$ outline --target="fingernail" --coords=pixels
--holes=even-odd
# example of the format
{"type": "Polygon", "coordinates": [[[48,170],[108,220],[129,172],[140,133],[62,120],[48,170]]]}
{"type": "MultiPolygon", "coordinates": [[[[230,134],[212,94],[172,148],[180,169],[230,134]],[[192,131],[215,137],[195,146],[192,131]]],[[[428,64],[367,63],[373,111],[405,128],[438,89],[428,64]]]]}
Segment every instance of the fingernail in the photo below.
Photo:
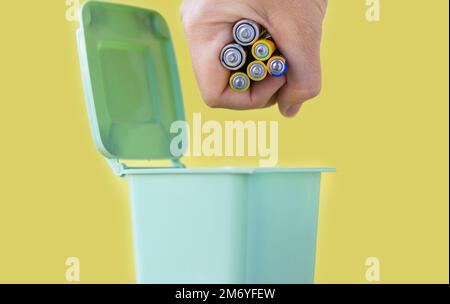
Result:
{"type": "Polygon", "coordinates": [[[296,104],[291,106],[286,110],[285,115],[285,116],[290,117],[290,118],[296,116],[300,110],[302,105],[303,104],[296,104]]]}

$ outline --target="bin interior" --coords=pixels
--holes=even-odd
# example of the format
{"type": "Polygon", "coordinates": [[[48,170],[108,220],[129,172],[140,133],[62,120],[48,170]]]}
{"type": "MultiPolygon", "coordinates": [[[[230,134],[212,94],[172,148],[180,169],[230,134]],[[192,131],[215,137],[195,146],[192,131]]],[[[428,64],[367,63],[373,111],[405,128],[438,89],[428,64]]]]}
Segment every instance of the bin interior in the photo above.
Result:
{"type": "Polygon", "coordinates": [[[82,6],[80,27],[78,33],[78,43],[88,111],[93,135],[97,147],[104,156],[111,159],[148,160],[178,160],[170,151],[170,143],[174,136],[169,132],[172,122],[184,120],[184,111],[176,61],[168,25],[161,15],[154,11],[124,5],[93,1],[88,1],[82,6]]]}

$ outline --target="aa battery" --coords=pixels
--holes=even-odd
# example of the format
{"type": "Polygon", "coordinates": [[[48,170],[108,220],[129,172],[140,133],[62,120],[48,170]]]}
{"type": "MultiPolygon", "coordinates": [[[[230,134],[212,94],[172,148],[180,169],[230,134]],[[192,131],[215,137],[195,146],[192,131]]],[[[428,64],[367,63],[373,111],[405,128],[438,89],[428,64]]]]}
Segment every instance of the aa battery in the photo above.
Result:
{"type": "Polygon", "coordinates": [[[220,60],[223,66],[228,69],[234,71],[241,69],[245,64],[247,55],[246,52],[242,46],[238,44],[230,44],[226,46],[225,46],[222,51],[220,56],[220,60]]]}
{"type": "Polygon", "coordinates": [[[251,82],[248,76],[244,73],[240,72],[236,72],[231,75],[230,79],[229,84],[232,90],[238,93],[243,93],[247,91],[249,89],[251,82]]]}
{"type": "Polygon", "coordinates": [[[236,42],[237,43],[243,46],[250,46],[254,44],[259,38],[261,34],[262,30],[259,24],[253,21],[249,20],[241,20],[234,25],[233,32],[233,36],[236,42]]]}
{"type": "Polygon", "coordinates": [[[270,75],[274,76],[275,77],[280,77],[286,74],[288,70],[288,64],[286,59],[282,56],[272,56],[267,63],[267,69],[270,75]]]}
{"type": "Polygon", "coordinates": [[[270,38],[259,39],[253,46],[252,49],[252,54],[254,58],[261,61],[265,61],[267,60],[273,55],[276,50],[276,46],[272,39],[270,38]]]}
{"type": "Polygon", "coordinates": [[[257,60],[250,63],[247,68],[247,74],[250,79],[257,82],[260,81],[264,80],[267,76],[267,68],[265,64],[261,61],[257,60]]]}

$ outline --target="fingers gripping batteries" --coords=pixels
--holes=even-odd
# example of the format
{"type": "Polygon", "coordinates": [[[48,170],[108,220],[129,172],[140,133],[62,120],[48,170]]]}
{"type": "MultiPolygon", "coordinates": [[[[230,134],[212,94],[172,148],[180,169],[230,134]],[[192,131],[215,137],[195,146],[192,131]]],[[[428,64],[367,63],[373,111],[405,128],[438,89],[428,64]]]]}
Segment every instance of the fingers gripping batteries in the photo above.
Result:
{"type": "Polygon", "coordinates": [[[286,74],[288,70],[288,63],[285,57],[277,51],[277,47],[275,41],[267,30],[255,22],[250,20],[241,20],[234,25],[233,30],[233,35],[235,42],[227,45],[222,49],[220,56],[220,61],[225,68],[233,72],[229,80],[229,85],[234,92],[241,93],[246,92],[250,87],[252,81],[257,82],[262,81],[269,75],[276,77],[280,77],[286,74]]]}

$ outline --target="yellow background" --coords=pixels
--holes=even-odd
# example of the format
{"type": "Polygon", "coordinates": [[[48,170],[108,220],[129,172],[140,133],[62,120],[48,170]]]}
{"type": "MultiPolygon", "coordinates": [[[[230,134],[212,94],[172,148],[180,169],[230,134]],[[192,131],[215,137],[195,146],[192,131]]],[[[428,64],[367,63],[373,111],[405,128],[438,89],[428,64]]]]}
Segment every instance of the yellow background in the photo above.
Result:
{"type": "MultiPolygon", "coordinates": [[[[261,111],[241,112],[208,109],[201,100],[190,65],[190,59],[178,14],[179,0],[134,0],[125,2],[158,10],[167,18],[172,30],[183,87],[187,118],[192,119],[192,112],[202,112],[204,119],[280,120],[280,167],[336,166],[339,173],[326,175],[323,181],[319,231],[316,281],[320,283],[345,282],[365,282],[365,259],[371,256],[380,258],[382,283],[415,282],[449,282],[448,125],[448,0],[381,0],[381,22],[371,24],[365,20],[365,0],[330,1],[323,46],[324,90],[320,97],[305,106],[300,117],[293,120],[282,119],[275,108],[261,111]]],[[[134,282],[132,242],[128,192],[126,182],[115,177],[94,146],[90,135],[80,78],[75,36],[76,24],[65,20],[66,6],[64,0],[24,1],[3,1],[0,5],[0,81],[0,139],[0,282],[65,282],[65,259],[70,256],[79,257],[81,262],[81,282],[134,282]]],[[[257,159],[194,159],[184,161],[190,166],[256,166],[257,159]]]]}

